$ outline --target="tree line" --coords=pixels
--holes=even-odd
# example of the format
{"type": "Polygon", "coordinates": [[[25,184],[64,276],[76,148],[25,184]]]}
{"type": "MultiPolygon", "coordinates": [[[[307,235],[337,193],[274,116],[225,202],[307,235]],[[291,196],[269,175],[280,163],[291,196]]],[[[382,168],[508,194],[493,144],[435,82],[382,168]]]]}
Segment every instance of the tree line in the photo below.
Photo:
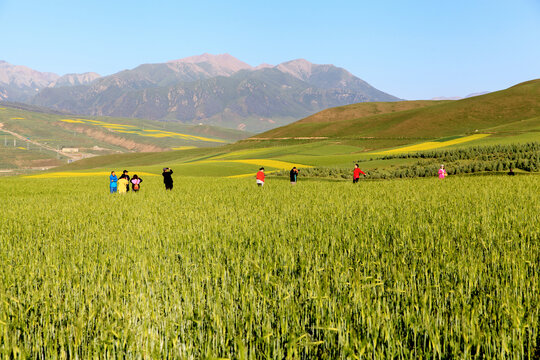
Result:
{"type": "MultiPolygon", "coordinates": [[[[435,176],[441,164],[445,165],[446,170],[449,175],[508,172],[510,168],[524,172],[540,172],[540,143],[536,142],[529,143],[502,145],[477,146],[466,148],[427,151],[390,155],[374,158],[354,161],[360,163],[376,160],[409,159],[417,159],[413,164],[399,164],[369,169],[363,169],[370,179],[379,179],[429,177],[435,176]]],[[[352,168],[336,168],[317,167],[301,169],[300,176],[343,179],[352,179],[352,168]]],[[[274,174],[278,176],[286,176],[288,171],[281,171],[274,174]]]]}

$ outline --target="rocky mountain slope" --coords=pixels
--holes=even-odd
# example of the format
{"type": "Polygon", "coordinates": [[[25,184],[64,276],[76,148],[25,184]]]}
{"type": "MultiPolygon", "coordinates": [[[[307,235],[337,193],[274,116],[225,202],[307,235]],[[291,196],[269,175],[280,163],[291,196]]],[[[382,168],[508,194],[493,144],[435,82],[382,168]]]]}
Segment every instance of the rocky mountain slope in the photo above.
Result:
{"type": "Polygon", "coordinates": [[[54,73],[38,71],[25,66],[17,65],[13,65],[5,61],[0,60],[0,100],[9,101],[27,102],[41,90],[48,87],[56,87],[67,86],[84,85],[90,83],[101,76],[95,73],[73,74],[68,74],[61,76],[54,73]]]}
{"type": "Polygon", "coordinates": [[[395,97],[378,90],[346,70],[332,65],[317,65],[303,59],[292,60],[275,66],[264,64],[254,67],[228,54],[215,55],[204,54],[163,63],[145,64],[107,76],[101,77],[96,73],[70,74],[61,77],[51,74],[36,85],[29,86],[34,90],[14,95],[12,89],[4,99],[12,101],[21,101],[57,110],[83,115],[133,117],[161,120],[178,121],[189,124],[207,124],[257,132],[281,126],[329,107],[362,102],[400,100],[395,97]]]}
{"type": "Polygon", "coordinates": [[[101,77],[99,74],[92,72],[86,72],[88,73],[76,74],[67,74],[62,76],[55,81],[48,85],[48,87],[53,87],[72,86],[83,85],[88,84],[97,79],[101,77]]]}
{"type": "Polygon", "coordinates": [[[33,100],[34,104],[85,115],[139,117],[160,120],[175,120],[187,123],[201,123],[254,131],[262,131],[282,125],[329,107],[369,101],[394,101],[398,99],[376,89],[344,69],[331,65],[317,65],[302,59],[290,61],[274,66],[268,65],[253,67],[227,54],[217,55],[204,54],[198,56],[157,64],[146,64],[98,79],[84,86],[53,88],[44,89],[33,100]]]}
{"type": "Polygon", "coordinates": [[[39,92],[39,91],[58,79],[60,76],[54,73],[40,72],[32,69],[25,66],[15,65],[0,60],[0,100],[23,101],[28,100],[39,92]]]}

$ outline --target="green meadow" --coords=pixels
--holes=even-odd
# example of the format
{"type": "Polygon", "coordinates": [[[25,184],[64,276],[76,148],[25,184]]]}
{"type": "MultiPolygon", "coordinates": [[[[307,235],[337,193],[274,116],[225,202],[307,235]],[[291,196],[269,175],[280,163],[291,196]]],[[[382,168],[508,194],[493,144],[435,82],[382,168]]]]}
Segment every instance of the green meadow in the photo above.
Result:
{"type": "Polygon", "coordinates": [[[536,176],[451,177],[442,181],[435,178],[362,182],[357,184],[311,180],[292,186],[285,180],[269,179],[263,188],[258,188],[252,179],[226,179],[175,176],[175,190],[166,193],[160,177],[144,176],[140,193],[109,195],[107,177],[72,177],[59,179],[4,178],[0,185],[2,215],[0,222],[0,352],[4,358],[184,358],[277,359],[292,358],[350,359],[365,358],[534,358],[540,354],[540,305],[538,301],[540,278],[539,208],[540,178],[536,176]]]}

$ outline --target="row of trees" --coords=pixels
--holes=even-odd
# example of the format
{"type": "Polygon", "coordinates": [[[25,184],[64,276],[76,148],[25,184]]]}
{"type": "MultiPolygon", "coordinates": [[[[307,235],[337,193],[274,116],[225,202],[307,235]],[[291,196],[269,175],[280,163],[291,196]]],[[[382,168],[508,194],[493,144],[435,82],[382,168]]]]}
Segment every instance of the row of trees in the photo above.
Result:
{"type": "MultiPolygon", "coordinates": [[[[448,174],[452,175],[489,172],[493,173],[500,172],[507,172],[510,168],[528,172],[540,172],[540,146],[538,142],[524,144],[498,145],[439,151],[432,151],[393,155],[388,155],[370,160],[382,159],[386,160],[393,159],[419,159],[413,164],[388,166],[383,168],[363,169],[370,178],[379,179],[425,177],[436,176],[441,164],[444,164],[448,174]]],[[[302,169],[300,176],[345,179],[352,179],[352,168],[328,168],[321,167],[302,169]]],[[[277,172],[278,177],[288,175],[287,171],[277,172]]],[[[368,160],[359,160],[358,163],[364,162],[368,160]]]]}
{"type": "Polygon", "coordinates": [[[540,143],[536,142],[531,142],[533,143],[501,145],[477,146],[473,147],[445,150],[437,150],[412,153],[407,153],[383,156],[382,159],[409,158],[436,159],[444,161],[469,160],[475,160],[490,161],[496,159],[513,160],[517,160],[521,158],[528,158],[538,156],[540,152],[540,143]]]}
{"type": "MultiPolygon", "coordinates": [[[[382,159],[392,159],[415,158],[420,160],[412,167],[420,177],[424,171],[428,177],[439,168],[440,164],[444,163],[449,174],[473,173],[478,172],[496,172],[507,171],[511,168],[518,169],[528,172],[535,172],[540,171],[540,143],[536,142],[531,143],[502,145],[480,146],[439,151],[432,151],[386,156],[382,159]]],[[[404,171],[398,171],[400,175],[404,171]]]]}

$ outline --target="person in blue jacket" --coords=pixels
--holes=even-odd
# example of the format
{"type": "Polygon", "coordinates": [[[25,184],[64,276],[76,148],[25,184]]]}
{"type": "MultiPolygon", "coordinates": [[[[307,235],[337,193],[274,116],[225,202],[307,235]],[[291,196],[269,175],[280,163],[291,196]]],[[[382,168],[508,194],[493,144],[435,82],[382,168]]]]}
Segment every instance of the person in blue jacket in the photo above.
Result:
{"type": "Polygon", "coordinates": [[[117,183],[118,179],[114,171],[112,171],[110,177],[110,193],[116,193],[117,191],[117,183]]]}

